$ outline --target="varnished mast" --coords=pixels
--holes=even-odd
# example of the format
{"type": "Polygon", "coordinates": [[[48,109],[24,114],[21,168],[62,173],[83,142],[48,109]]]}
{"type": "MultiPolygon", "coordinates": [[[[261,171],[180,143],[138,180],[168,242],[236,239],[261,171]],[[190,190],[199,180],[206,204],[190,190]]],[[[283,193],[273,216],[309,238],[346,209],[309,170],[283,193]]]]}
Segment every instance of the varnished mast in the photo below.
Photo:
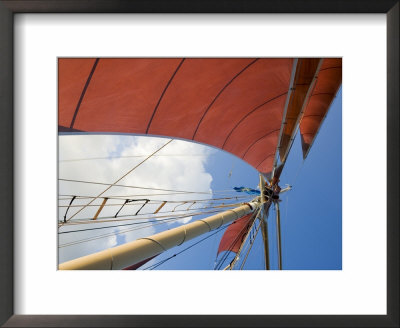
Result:
{"type": "MultiPolygon", "coordinates": [[[[268,231],[267,213],[265,212],[265,208],[262,208],[262,212],[263,214],[261,219],[262,239],[263,237],[264,250],[265,268],[266,270],[270,270],[269,250],[268,231]]],[[[259,187],[260,189],[260,198],[262,203],[264,204],[266,200],[264,192],[265,180],[261,174],[260,175],[259,187]]]]}

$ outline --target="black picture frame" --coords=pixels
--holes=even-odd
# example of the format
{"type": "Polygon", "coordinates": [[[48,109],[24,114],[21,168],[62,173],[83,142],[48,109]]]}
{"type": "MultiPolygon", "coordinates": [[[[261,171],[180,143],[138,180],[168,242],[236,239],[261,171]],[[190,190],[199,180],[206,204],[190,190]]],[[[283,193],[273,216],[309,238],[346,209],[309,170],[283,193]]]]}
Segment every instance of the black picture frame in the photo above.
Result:
{"type": "Polygon", "coordinates": [[[274,0],[270,1],[254,0],[204,0],[198,1],[176,0],[84,0],[26,0],[0,0],[0,142],[2,153],[0,157],[0,206],[2,213],[0,220],[0,323],[6,327],[140,327],[160,326],[191,327],[208,326],[255,327],[399,327],[399,163],[399,0],[274,0]],[[83,315],[14,315],[13,304],[13,210],[15,197],[13,193],[13,123],[13,18],[15,13],[385,13],[387,18],[387,251],[387,315],[296,315],[286,316],[278,315],[224,316],[220,315],[206,316],[201,315],[191,316],[185,315],[155,316],[135,315],[97,316],[83,315]]]}

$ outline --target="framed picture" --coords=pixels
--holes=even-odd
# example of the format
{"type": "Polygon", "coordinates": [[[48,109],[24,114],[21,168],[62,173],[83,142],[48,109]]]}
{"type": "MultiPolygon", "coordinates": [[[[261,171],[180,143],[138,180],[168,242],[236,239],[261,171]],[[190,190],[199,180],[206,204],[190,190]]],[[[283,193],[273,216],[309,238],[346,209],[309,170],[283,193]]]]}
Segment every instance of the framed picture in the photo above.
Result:
{"type": "MultiPolygon", "coordinates": [[[[297,1],[209,3],[110,1],[75,2],[63,1],[0,1],[2,23],[1,54],[2,121],[1,140],[4,151],[1,161],[3,217],[0,221],[1,247],[1,323],[8,326],[162,326],[166,324],[178,326],[219,325],[246,326],[398,326],[398,141],[398,23],[399,2],[356,1],[338,5],[335,1],[301,3],[297,1]],[[300,271],[301,266],[285,271],[255,271],[224,273],[209,271],[174,271],[171,265],[160,271],[59,271],[56,266],[72,257],[70,253],[57,253],[57,240],[64,246],[69,244],[68,239],[57,238],[53,218],[56,210],[59,226],[69,221],[68,212],[74,216],[75,196],[62,186],[64,170],[57,162],[57,157],[64,159],[65,148],[80,146],[61,143],[56,134],[74,132],[88,122],[92,125],[90,110],[100,112],[102,107],[110,107],[121,99],[110,99],[99,86],[97,95],[91,88],[86,100],[95,99],[93,107],[73,116],[73,121],[63,125],[65,112],[57,112],[65,103],[63,78],[71,82],[87,65],[97,87],[103,76],[108,82],[115,77],[115,68],[121,60],[139,75],[149,67],[146,57],[157,63],[158,73],[167,61],[190,70],[197,70],[208,80],[206,68],[229,70],[230,66],[253,63],[260,57],[258,73],[269,67],[295,67],[297,58],[337,58],[343,65],[343,138],[343,190],[338,197],[343,200],[343,252],[339,262],[329,270],[300,271]],[[60,204],[60,189],[66,203],[60,204]],[[282,58],[277,61],[262,58],[282,58]]],[[[122,220],[128,208],[135,208],[136,215],[146,206],[154,212],[168,204],[147,198],[138,205],[128,198],[121,204],[100,194],[93,202],[96,220],[105,205],[119,206],[114,218],[122,220]]],[[[269,190],[245,188],[241,192],[253,192],[269,199],[269,190]]],[[[257,229],[255,224],[241,237],[255,240],[257,229]]],[[[276,268],[282,268],[281,249],[277,247],[276,268]]],[[[196,201],[189,204],[184,200],[175,206],[196,207],[196,201]]],[[[150,121],[164,130],[164,121],[156,119],[150,121]]],[[[157,83],[158,76],[155,72],[146,84],[157,83]]],[[[268,168],[263,168],[268,184],[273,185],[273,179],[268,177],[268,168]]],[[[89,176],[90,164],[83,168],[82,177],[89,176]]],[[[271,86],[265,81],[265,88],[279,87],[280,79],[271,86]]],[[[315,60],[316,69],[320,69],[321,61],[315,60]]],[[[164,90],[165,99],[171,95],[164,90]]],[[[150,94],[142,88],[141,93],[150,94]]]]}

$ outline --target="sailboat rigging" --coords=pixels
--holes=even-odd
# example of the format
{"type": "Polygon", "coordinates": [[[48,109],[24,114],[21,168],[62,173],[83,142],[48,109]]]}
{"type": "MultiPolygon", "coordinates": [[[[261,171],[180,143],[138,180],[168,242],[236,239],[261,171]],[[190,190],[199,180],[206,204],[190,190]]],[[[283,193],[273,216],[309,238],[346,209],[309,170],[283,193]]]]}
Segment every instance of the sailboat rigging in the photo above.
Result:
{"type": "MultiPolygon", "coordinates": [[[[281,195],[290,190],[291,186],[281,188],[281,177],[296,137],[300,135],[303,160],[307,157],[341,84],[342,72],[342,58],[60,58],[58,63],[59,85],[59,133],[62,137],[83,134],[116,134],[169,137],[160,146],[109,182],[59,177],[59,181],[79,186],[91,185],[99,189],[92,195],[79,192],[59,195],[59,210],[58,229],[59,237],[76,235],[75,239],[59,243],[59,248],[90,242],[116,233],[100,233],[105,229],[118,229],[119,234],[179,222],[178,226],[59,263],[59,270],[92,269],[122,269],[131,270],[157,268],[177,255],[222,231],[214,269],[229,270],[243,268],[261,230],[264,268],[271,269],[271,243],[268,227],[272,210],[275,214],[277,266],[281,271],[284,267],[280,209],[281,195]],[[174,144],[175,140],[187,140],[221,149],[241,159],[259,172],[258,189],[248,185],[229,190],[213,191],[196,190],[195,186],[189,190],[125,184],[124,179],[147,164],[152,157],[165,158],[162,150],[174,144]],[[160,254],[200,237],[204,238],[171,256],[156,262],[160,254]],[[95,231],[97,235],[80,238],[79,234],[95,231]],[[140,189],[140,193],[127,195],[127,190],[140,189]],[[200,215],[204,216],[191,222],[184,221],[200,215]],[[75,228],[88,223],[91,228],[75,228]],[[171,195],[182,198],[170,199],[171,195]],[[94,207],[95,213],[87,212],[94,207]],[[114,190],[125,190],[121,194],[114,190]]],[[[90,159],[60,159],[64,166],[70,162],[90,159]]],[[[120,157],[130,160],[134,155],[120,157]]],[[[176,154],[183,157],[191,154],[176,154]]],[[[106,157],[92,157],[102,160],[106,157]]]]}

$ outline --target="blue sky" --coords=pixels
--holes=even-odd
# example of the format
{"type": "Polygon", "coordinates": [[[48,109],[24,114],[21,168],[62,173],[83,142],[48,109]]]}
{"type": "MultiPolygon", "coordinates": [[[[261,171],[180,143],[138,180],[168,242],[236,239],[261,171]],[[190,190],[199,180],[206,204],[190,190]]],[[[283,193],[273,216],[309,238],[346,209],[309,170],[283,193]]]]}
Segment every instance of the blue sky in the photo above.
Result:
{"type": "MultiPolygon", "coordinates": [[[[297,136],[281,177],[280,187],[290,184],[294,188],[281,196],[281,217],[283,269],[294,270],[340,270],[342,266],[342,129],[341,89],[333,103],[307,159],[303,161],[299,136],[297,136]]],[[[232,196],[241,196],[245,194],[233,192],[233,188],[242,186],[256,188],[259,180],[258,172],[248,164],[228,153],[198,144],[192,144],[175,141],[164,149],[160,155],[171,154],[197,154],[192,157],[155,157],[120,183],[164,188],[168,185],[171,189],[212,190],[214,194],[202,195],[206,198],[218,197],[224,194],[232,196]],[[221,194],[221,190],[229,191],[221,194]]],[[[95,137],[87,136],[60,136],[60,160],[103,156],[108,159],[60,163],[60,178],[64,178],[112,182],[136,162],[142,159],[113,157],[136,154],[148,154],[169,140],[164,138],[117,136],[95,137]]],[[[172,270],[176,269],[213,270],[215,266],[216,254],[223,231],[215,234],[193,247],[157,267],[161,270],[172,270]]],[[[141,231],[134,231],[60,249],[59,258],[61,262],[124,243],[137,238],[175,227],[178,222],[141,231]]],[[[264,260],[262,240],[260,231],[243,269],[264,269],[264,260]]],[[[104,186],[96,187],[60,181],[60,194],[97,194],[104,186]]],[[[275,212],[272,208],[268,220],[271,269],[277,269],[277,258],[275,212]]],[[[161,261],[183,250],[207,236],[206,234],[160,255],[147,264],[143,268],[161,261]]],[[[60,244],[76,239],[108,233],[111,228],[88,233],[65,234],[60,237],[60,244]]],[[[140,194],[144,191],[113,187],[109,194],[140,194]]],[[[82,217],[93,215],[94,208],[82,210],[82,217]]],[[[102,211],[108,213],[115,212],[116,207],[110,207],[102,211]]],[[[132,213],[132,208],[125,207],[121,212],[127,214],[132,213]]],[[[181,199],[177,196],[168,196],[172,200],[181,199]]],[[[63,215],[66,208],[62,208],[59,215],[63,215]]],[[[230,254],[226,265],[234,255],[230,254]]],[[[205,216],[196,216],[192,219],[198,219],[205,216]]],[[[154,196],[154,200],[165,196],[154,196]]],[[[200,197],[192,195],[189,199],[200,197]]],[[[76,228],[63,227],[64,230],[76,228]]],[[[100,204],[99,198],[94,204],[100,204]]]]}

